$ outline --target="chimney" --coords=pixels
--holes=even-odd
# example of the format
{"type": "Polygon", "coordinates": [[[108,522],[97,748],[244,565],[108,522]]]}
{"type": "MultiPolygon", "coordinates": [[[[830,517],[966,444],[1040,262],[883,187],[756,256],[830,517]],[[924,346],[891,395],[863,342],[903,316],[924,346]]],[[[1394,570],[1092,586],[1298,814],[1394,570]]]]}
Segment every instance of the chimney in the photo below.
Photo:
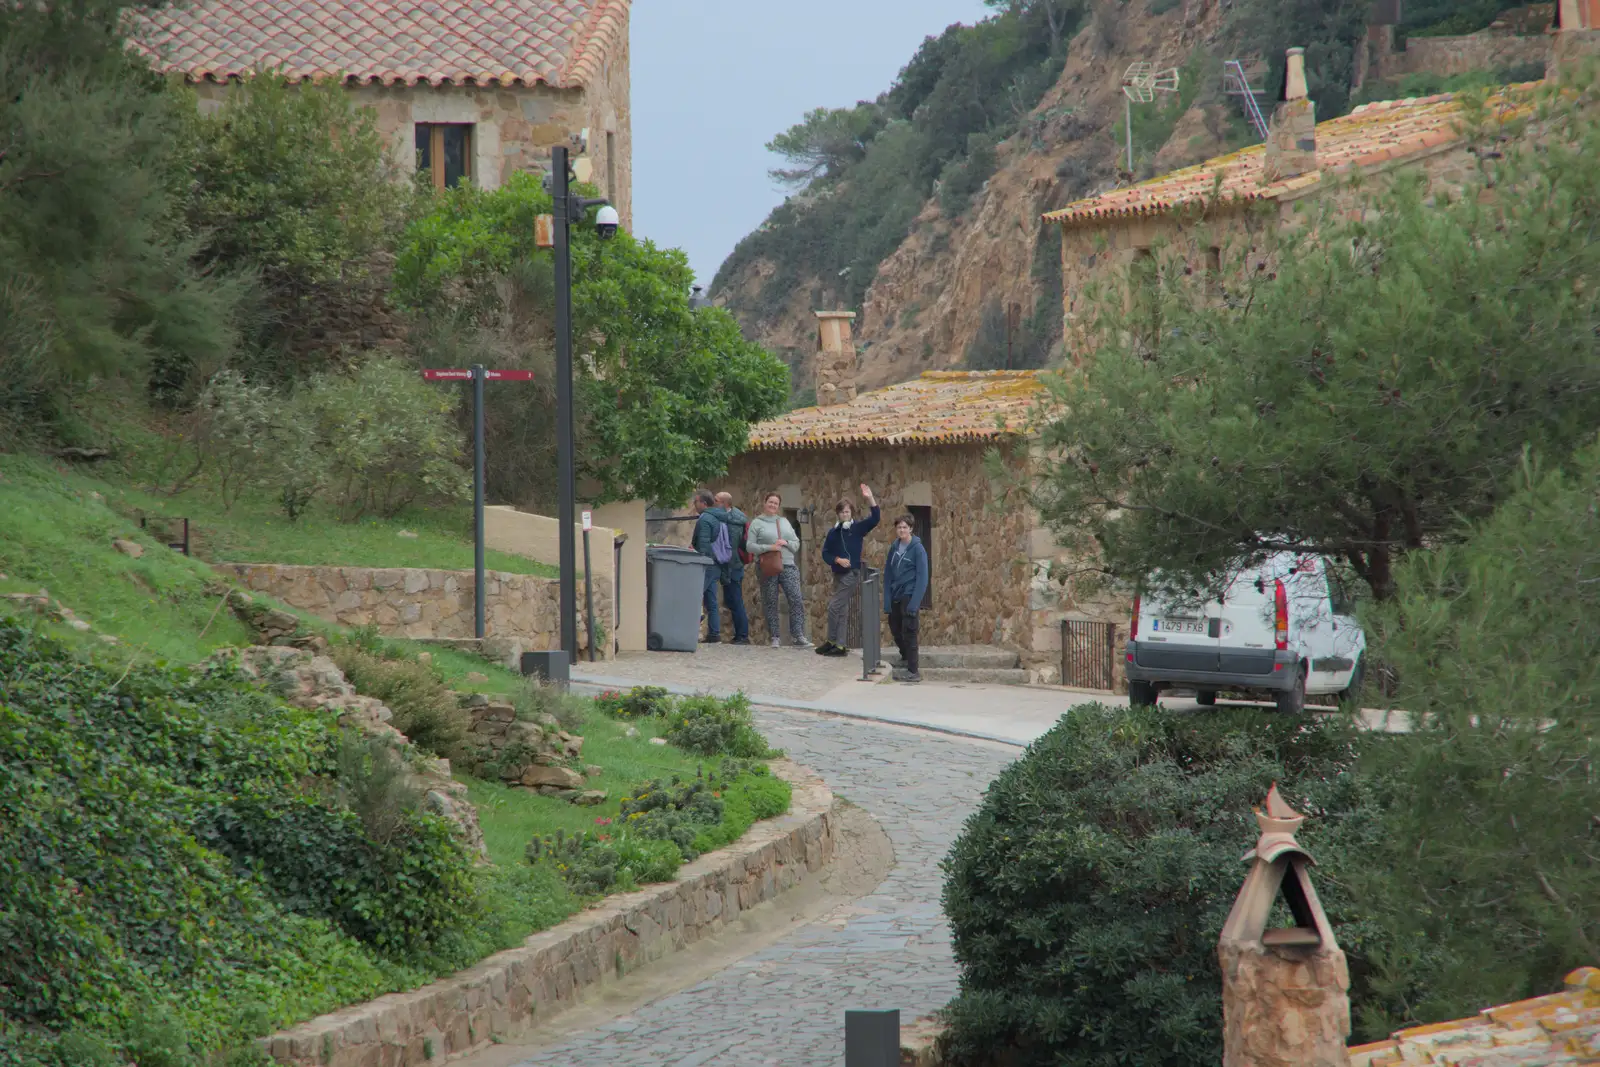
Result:
{"type": "Polygon", "coordinates": [[[1280,101],[1271,118],[1265,148],[1266,181],[1272,182],[1313,172],[1318,169],[1316,144],[1314,103],[1308,99],[1304,61],[1304,49],[1297,47],[1288,49],[1284,81],[1280,101]]]}
{"type": "Polygon", "coordinates": [[[1283,801],[1274,783],[1256,817],[1262,836],[1244,859],[1252,864],[1219,938],[1218,953],[1223,975],[1224,1067],[1349,1067],[1346,1041],[1351,1030],[1347,964],[1308,875],[1313,861],[1293,837],[1305,818],[1283,801]],[[1296,925],[1269,929],[1267,923],[1280,896],[1296,925]]]}
{"type": "Polygon", "coordinates": [[[1573,71],[1587,59],[1600,53],[1600,5],[1600,0],[1557,0],[1555,15],[1550,30],[1554,35],[1553,45],[1547,65],[1546,78],[1557,78],[1564,72],[1573,71]]]}
{"type": "Polygon", "coordinates": [[[818,407],[850,402],[856,395],[855,381],[857,366],[857,355],[852,339],[852,323],[855,317],[855,312],[839,311],[818,311],[814,313],[819,321],[819,349],[815,369],[815,380],[818,407]]]}

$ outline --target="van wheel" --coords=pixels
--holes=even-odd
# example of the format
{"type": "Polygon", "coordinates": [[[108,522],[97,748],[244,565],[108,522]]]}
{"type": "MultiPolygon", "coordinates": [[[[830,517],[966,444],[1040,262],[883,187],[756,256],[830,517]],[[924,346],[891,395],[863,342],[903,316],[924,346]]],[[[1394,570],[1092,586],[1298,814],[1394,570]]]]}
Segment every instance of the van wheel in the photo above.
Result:
{"type": "Polygon", "coordinates": [[[1196,697],[1197,704],[1207,707],[1211,707],[1216,704],[1218,693],[1215,691],[1202,690],[1197,692],[1196,697]]]}
{"type": "Polygon", "coordinates": [[[1349,682],[1347,688],[1339,693],[1337,698],[1341,709],[1348,711],[1359,711],[1361,698],[1364,687],[1365,662],[1363,656],[1357,660],[1349,682]]]}
{"type": "Polygon", "coordinates": [[[1305,708],[1307,676],[1305,668],[1302,664],[1298,671],[1296,681],[1292,689],[1285,692],[1281,692],[1276,695],[1276,705],[1279,712],[1286,714],[1295,715],[1303,713],[1305,708]]]}
{"type": "Polygon", "coordinates": [[[1130,706],[1136,708],[1154,706],[1157,702],[1157,692],[1153,683],[1140,681],[1129,681],[1129,692],[1130,706]]]}

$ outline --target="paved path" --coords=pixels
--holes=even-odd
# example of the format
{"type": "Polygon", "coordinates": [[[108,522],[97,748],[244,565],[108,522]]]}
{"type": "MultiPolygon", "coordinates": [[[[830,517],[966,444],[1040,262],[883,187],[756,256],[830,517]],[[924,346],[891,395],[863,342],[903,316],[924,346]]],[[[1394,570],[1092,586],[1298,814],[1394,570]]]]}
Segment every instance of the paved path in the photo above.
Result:
{"type": "Polygon", "coordinates": [[[574,681],[592,677],[634,679],[641,683],[712,692],[757,691],[780,700],[815,700],[862,673],[861,655],[835,658],[817,655],[813,650],[784,647],[775,650],[765,645],[737,646],[725,643],[718,645],[701,645],[695,653],[651,652],[624,652],[609,661],[575,663],[570,670],[574,681]]]}
{"type": "Polygon", "coordinates": [[[956,970],[939,901],[942,883],[939,865],[991,779],[1017,755],[1017,749],[845,719],[833,719],[762,709],[758,721],[773,744],[823,776],[835,794],[861,806],[877,819],[894,843],[896,864],[877,891],[828,918],[806,926],[696,986],[654,1002],[632,1014],[543,1049],[519,1064],[575,1067],[757,1067],[842,1063],[845,1010],[899,1008],[905,1024],[942,1006],[956,993],[956,970]]]}

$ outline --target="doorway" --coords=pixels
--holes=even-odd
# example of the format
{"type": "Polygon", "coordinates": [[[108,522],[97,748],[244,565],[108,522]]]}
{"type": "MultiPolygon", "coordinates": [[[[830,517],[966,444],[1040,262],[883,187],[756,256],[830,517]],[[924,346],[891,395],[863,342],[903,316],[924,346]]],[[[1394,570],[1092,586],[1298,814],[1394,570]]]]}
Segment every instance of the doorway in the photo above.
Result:
{"type": "Polygon", "coordinates": [[[934,564],[935,553],[934,540],[933,509],[929,506],[910,505],[907,509],[915,521],[915,528],[913,532],[922,542],[929,561],[929,578],[927,588],[921,606],[922,610],[934,605],[935,578],[936,572],[934,564]]]}

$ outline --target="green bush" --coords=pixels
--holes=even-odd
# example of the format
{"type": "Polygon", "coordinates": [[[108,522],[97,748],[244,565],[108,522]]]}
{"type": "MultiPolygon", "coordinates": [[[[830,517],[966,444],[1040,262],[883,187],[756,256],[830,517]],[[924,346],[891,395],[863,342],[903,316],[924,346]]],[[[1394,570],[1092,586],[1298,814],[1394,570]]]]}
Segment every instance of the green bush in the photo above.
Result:
{"type": "Polygon", "coordinates": [[[686,751],[707,755],[725,755],[749,759],[771,758],[779,754],[769,747],[765,739],[754,727],[748,699],[741,693],[725,700],[705,695],[684,698],[675,703],[667,713],[664,737],[672,744],[686,751]]]}
{"type": "Polygon", "coordinates": [[[576,732],[584,721],[587,701],[536,678],[530,678],[518,692],[514,700],[517,718],[521,721],[539,721],[546,715],[561,729],[576,732]]]}
{"type": "Polygon", "coordinates": [[[340,517],[350,522],[370,513],[389,518],[411,504],[445,504],[466,499],[470,493],[469,475],[460,464],[462,441],[451,417],[457,401],[450,391],[425,383],[416,370],[394,360],[372,359],[350,375],[331,374],[314,377],[298,397],[317,431],[317,449],[325,459],[330,490],[340,517]]]}
{"type": "Polygon", "coordinates": [[[462,757],[470,723],[470,715],[462,706],[456,693],[445,685],[433,668],[413,659],[387,658],[355,643],[339,641],[331,646],[330,655],[359,693],[382,701],[393,714],[391,724],[419,748],[445,758],[453,759],[462,757]]]}
{"type": "Polygon", "coordinates": [[[606,691],[593,699],[597,709],[614,718],[626,720],[665,716],[673,707],[673,700],[668,691],[659,687],[644,686],[634,687],[625,693],[606,691]]]}
{"type": "Polygon", "coordinates": [[[1086,705],[1074,709],[994,781],[945,862],[944,904],[961,973],[960,995],[948,1008],[951,1050],[962,1064],[1187,1065],[1220,1061],[1222,1018],[1216,940],[1247,870],[1239,858],[1259,834],[1251,814],[1276,780],[1291,803],[1310,816],[1299,838],[1317,860],[1316,883],[1351,965],[1353,1001],[1360,1006],[1371,994],[1365,980],[1375,932],[1355,907],[1344,881],[1354,866],[1367,863],[1381,816],[1379,791],[1354,771],[1358,751],[1345,727],[1250,712],[1189,717],[1086,705]]]}

